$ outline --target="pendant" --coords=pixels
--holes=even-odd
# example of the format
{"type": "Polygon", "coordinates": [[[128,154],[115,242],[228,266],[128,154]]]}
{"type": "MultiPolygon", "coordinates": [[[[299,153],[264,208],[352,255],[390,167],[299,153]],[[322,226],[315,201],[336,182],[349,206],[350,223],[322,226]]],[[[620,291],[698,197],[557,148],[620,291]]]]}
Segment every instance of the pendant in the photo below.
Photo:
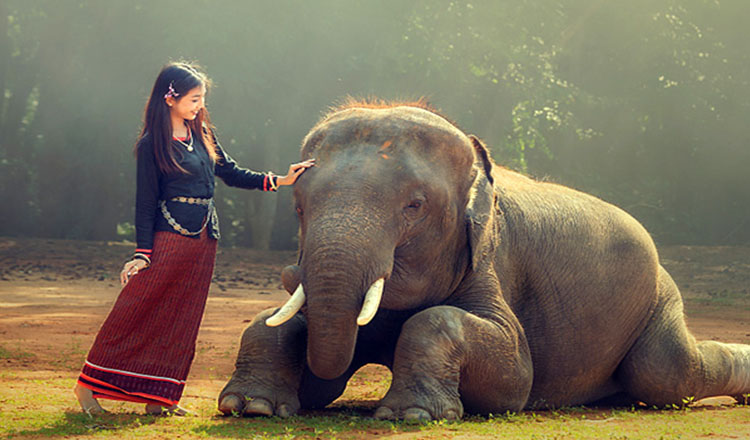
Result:
{"type": "Polygon", "coordinates": [[[187,149],[190,153],[191,152],[193,151],[193,147],[192,146],[188,146],[187,149]]]}

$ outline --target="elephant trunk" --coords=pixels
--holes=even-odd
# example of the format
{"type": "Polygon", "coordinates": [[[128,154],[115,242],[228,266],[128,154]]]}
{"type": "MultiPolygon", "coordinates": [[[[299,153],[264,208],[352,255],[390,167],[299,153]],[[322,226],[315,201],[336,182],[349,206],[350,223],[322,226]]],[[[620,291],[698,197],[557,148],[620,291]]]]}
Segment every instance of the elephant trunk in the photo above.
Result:
{"type": "Polygon", "coordinates": [[[390,273],[393,262],[393,249],[381,247],[385,240],[381,237],[371,237],[367,240],[362,240],[361,233],[350,229],[341,234],[310,237],[305,246],[302,268],[306,298],[306,314],[308,333],[307,355],[308,365],[314,374],[324,379],[334,379],[347,371],[353,358],[359,327],[370,322],[378,309],[385,279],[390,273]]]}
{"type": "MultiPolygon", "coordinates": [[[[311,294],[308,296],[306,314],[308,329],[307,359],[309,367],[314,374],[324,379],[333,379],[344,373],[352,361],[358,330],[356,319],[360,306],[360,297],[357,293],[360,289],[359,284],[346,279],[334,280],[310,280],[307,287],[311,294]]],[[[352,274],[340,274],[343,278],[352,274]]]]}

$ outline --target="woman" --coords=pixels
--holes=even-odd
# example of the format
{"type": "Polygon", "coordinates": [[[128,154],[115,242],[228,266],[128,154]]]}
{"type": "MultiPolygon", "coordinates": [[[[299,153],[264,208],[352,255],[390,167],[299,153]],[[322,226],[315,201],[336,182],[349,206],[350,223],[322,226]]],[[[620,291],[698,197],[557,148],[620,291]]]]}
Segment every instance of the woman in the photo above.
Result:
{"type": "Polygon", "coordinates": [[[136,232],[137,250],[120,274],[123,289],[96,337],[74,390],[82,409],[89,414],[104,412],[96,398],[103,398],[145,403],[147,413],[187,414],[178,405],[195,351],[195,343],[213,272],[219,228],[213,200],[215,175],[231,186],[275,192],[279,186],[292,185],[307,168],[314,165],[314,160],[293,164],[285,177],[239,168],[216,141],[204,101],[210,83],[207,77],[192,64],[177,62],[166,65],[157,77],[145,110],[144,124],[137,146],[136,232]]]}

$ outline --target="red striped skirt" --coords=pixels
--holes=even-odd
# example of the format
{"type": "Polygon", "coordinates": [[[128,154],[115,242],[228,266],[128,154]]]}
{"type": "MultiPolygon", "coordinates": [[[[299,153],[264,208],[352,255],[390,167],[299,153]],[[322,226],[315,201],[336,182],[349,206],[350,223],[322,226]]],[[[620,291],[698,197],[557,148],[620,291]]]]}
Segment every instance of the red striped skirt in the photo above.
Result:
{"type": "Polygon", "coordinates": [[[155,232],[151,266],[132,277],[123,289],[97,335],[78,380],[79,384],[93,391],[94,397],[171,406],[180,400],[194,355],[197,336],[204,311],[215,262],[217,242],[204,231],[198,239],[167,232],[155,232]]]}

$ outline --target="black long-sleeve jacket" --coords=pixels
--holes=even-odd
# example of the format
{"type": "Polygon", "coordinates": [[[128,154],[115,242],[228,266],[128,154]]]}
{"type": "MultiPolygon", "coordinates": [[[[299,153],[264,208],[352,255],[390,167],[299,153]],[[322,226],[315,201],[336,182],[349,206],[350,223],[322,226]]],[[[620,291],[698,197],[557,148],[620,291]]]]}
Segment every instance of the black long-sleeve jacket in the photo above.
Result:
{"type": "Polygon", "coordinates": [[[214,196],[215,176],[219,177],[229,186],[250,189],[273,190],[270,180],[276,177],[271,175],[239,167],[217,142],[218,161],[214,163],[211,159],[199,136],[193,136],[193,151],[189,151],[178,140],[173,140],[171,147],[176,149],[179,164],[189,173],[178,173],[164,174],[159,170],[155,158],[151,136],[147,133],[139,142],[137,148],[137,167],[135,217],[137,251],[150,256],[153,245],[154,231],[166,231],[178,233],[167,221],[162,213],[159,203],[164,200],[168,211],[177,223],[189,231],[198,231],[206,220],[208,231],[213,238],[218,239],[220,234],[214,211],[213,218],[207,218],[209,212],[208,206],[170,201],[175,197],[190,197],[208,199],[214,196]]]}

